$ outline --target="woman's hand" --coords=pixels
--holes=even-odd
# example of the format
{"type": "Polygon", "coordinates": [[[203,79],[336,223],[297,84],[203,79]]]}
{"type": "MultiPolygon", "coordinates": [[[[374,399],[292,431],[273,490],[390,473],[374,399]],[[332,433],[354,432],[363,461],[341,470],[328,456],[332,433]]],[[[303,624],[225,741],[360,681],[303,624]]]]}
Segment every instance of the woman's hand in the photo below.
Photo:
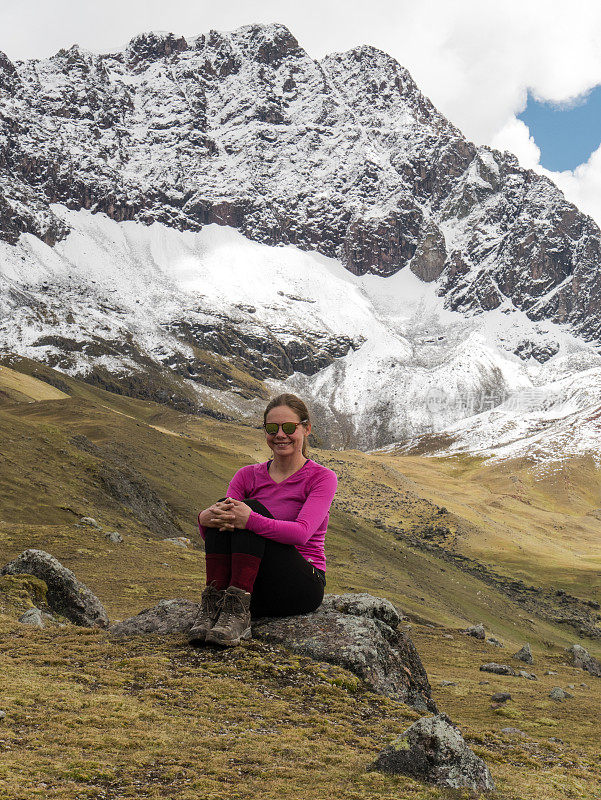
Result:
{"type": "Polygon", "coordinates": [[[230,518],[233,519],[233,527],[242,529],[246,528],[249,516],[252,512],[251,508],[243,502],[232,498],[226,498],[222,505],[227,506],[227,513],[230,518]]]}
{"type": "Polygon", "coordinates": [[[234,529],[234,517],[230,509],[229,503],[225,501],[221,501],[214,504],[200,513],[198,518],[201,525],[208,527],[216,528],[221,531],[230,531],[234,529]]]}

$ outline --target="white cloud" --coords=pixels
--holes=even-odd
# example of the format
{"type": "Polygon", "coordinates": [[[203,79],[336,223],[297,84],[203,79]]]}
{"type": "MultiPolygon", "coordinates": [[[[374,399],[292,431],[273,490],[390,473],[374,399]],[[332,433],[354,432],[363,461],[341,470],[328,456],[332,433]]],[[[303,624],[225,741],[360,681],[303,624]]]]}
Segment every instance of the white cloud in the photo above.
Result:
{"type": "Polygon", "coordinates": [[[525,123],[513,116],[492,138],[489,146],[502,151],[508,150],[516,155],[522,167],[529,169],[534,169],[540,165],[540,158],[541,152],[530,133],[529,129],[525,123]]]}
{"type": "Polygon", "coordinates": [[[580,210],[589,215],[601,226],[601,146],[592,153],[588,161],[578,167],[574,171],[556,172],[550,172],[541,167],[539,171],[552,179],[564,193],[567,199],[576,205],[580,210]]]}

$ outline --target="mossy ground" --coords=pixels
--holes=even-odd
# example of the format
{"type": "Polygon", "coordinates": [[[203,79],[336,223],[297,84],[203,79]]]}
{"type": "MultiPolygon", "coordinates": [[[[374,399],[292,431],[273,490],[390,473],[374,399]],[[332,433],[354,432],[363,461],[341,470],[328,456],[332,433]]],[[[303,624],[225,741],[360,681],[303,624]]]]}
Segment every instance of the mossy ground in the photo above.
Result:
{"type": "MultiPolygon", "coordinates": [[[[0,710],[0,798],[182,798],[382,798],[438,798],[467,796],[438,790],[409,779],[366,771],[380,749],[417,718],[413,711],[368,691],[351,673],[292,655],[283,648],[255,641],[231,651],[189,648],[183,637],[117,639],[102,631],[66,626],[35,630],[16,622],[31,602],[43,603],[41,588],[25,578],[0,579],[0,710]]],[[[547,531],[547,560],[538,558],[546,537],[535,531],[529,555],[526,524],[521,529],[523,552],[512,542],[517,523],[502,498],[511,476],[476,463],[321,451],[317,457],[333,466],[342,478],[329,532],[328,591],[369,591],[392,600],[409,615],[410,633],[426,666],[438,706],[454,719],[494,774],[499,800],[598,798],[601,794],[597,748],[601,680],[567,665],[564,648],[577,639],[573,630],[541,619],[465,572],[376,528],[373,519],[418,526],[442,504],[463,532],[455,546],[476,551],[477,529],[489,537],[490,552],[481,541],[477,550],[493,564],[498,554],[548,585],[575,567],[547,531]],[[479,672],[480,663],[495,660],[537,673],[537,682],[479,672]],[[505,643],[503,649],[462,635],[459,629],[479,620],[505,643]],[[537,662],[531,667],[511,661],[511,654],[529,640],[537,662]],[[573,684],[572,698],[558,703],[548,698],[551,687],[573,684]],[[514,699],[494,709],[491,694],[508,690],[514,699]]],[[[53,553],[101,598],[114,622],[170,596],[197,599],[203,583],[202,551],[193,521],[197,510],[224,493],[228,478],[239,465],[266,455],[258,429],[180,415],[156,405],[113,395],[66,378],[70,398],[48,399],[24,396],[0,401],[0,564],[6,563],[28,547],[39,547],[53,553]],[[112,463],[132,466],[170,506],[193,547],[185,550],[163,541],[106,491],[99,477],[99,457],[82,451],[71,439],[83,435],[111,454],[112,463]],[[95,517],[104,528],[75,527],[82,515],[95,517]],[[107,542],[104,531],[119,530],[123,544],[107,542]]],[[[597,592],[585,562],[591,555],[589,528],[579,519],[600,505],[591,472],[581,469],[580,508],[570,500],[574,487],[553,499],[552,485],[530,480],[527,465],[516,465],[524,503],[541,525],[554,513],[572,536],[568,553],[580,547],[579,594],[594,599],[597,592]]],[[[582,642],[593,654],[600,655],[598,642],[582,642]]]]}

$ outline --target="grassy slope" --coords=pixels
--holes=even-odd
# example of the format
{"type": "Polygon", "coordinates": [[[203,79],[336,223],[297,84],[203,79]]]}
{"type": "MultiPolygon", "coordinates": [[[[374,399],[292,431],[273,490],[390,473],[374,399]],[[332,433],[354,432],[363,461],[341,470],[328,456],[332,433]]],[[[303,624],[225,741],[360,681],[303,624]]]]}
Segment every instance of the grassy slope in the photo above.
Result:
{"type": "MultiPolygon", "coordinates": [[[[351,675],[288,655],[285,650],[256,643],[231,653],[191,652],[183,639],[114,642],[105,633],[67,628],[32,631],[16,623],[18,611],[29,604],[27,591],[0,582],[0,648],[4,654],[0,705],[8,714],[0,726],[0,797],[116,798],[121,797],[297,797],[300,785],[306,797],[443,797],[444,793],[404,778],[385,777],[364,771],[379,749],[416,716],[410,711],[365,691],[351,675]]],[[[601,681],[565,665],[562,648],[574,640],[573,632],[523,612],[517,604],[432,554],[418,551],[371,524],[370,518],[412,526],[432,516],[433,502],[447,507],[460,534],[456,546],[549,582],[575,571],[568,549],[553,550],[553,538],[517,525],[527,507],[542,528],[552,505],[553,519],[578,540],[578,587],[591,598],[597,589],[584,581],[591,551],[585,512],[601,505],[588,472],[578,488],[583,506],[572,502],[573,488],[561,495],[549,484],[533,482],[525,465],[518,465],[519,501],[503,495],[517,483],[501,469],[489,470],[481,463],[322,452],[317,457],[336,468],[343,479],[329,533],[328,591],[367,591],[390,598],[410,615],[413,637],[430,676],[439,706],[458,722],[490,764],[499,786],[499,798],[598,797],[600,785],[594,734],[601,692],[601,681]],[[477,669],[486,660],[506,661],[525,640],[533,644],[538,682],[486,675],[477,669]],[[457,630],[479,620],[506,643],[504,649],[464,637],[457,630]],[[574,683],[574,699],[558,705],[547,698],[551,686],[574,683]],[[489,695],[501,689],[511,691],[514,700],[501,710],[492,709],[489,695]],[[520,729],[525,737],[500,731],[509,725],[520,729]],[[454,681],[457,686],[439,687],[440,680],[454,681]]],[[[0,564],[31,546],[45,548],[67,565],[104,601],[112,621],[129,616],[165,597],[197,597],[203,581],[202,552],[194,527],[194,512],[224,492],[228,478],[239,465],[267,455],[258,429],[183,416],[153,404],[116,396],[65,378],[70,398],[45,400],[29,384],[19,401],[0,403],[0,564]],[[70,439],[85,436],[109,454],[111,465],[132,466],[172,508],[194,547],[186,550],[161,541],[108,492],[100,479],[102,458],[79,449],[70,439]],[[123,534],[123,545],[108,544],[102,532],[73,525],[84,514],[123,534]]],[[[598,656],[600,647],[584,642],[598,656]]]]}

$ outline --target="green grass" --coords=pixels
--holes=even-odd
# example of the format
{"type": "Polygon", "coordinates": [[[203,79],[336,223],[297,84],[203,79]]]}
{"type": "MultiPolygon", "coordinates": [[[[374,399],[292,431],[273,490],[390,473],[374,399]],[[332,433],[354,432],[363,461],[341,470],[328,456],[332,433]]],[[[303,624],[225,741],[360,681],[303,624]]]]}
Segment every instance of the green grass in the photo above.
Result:
{"type": "MultiPolygon", "coordinates": [[[[293,655],[281,647],[254,641],[233,651],[191,650],[182,636],[117,640],[105,632],[68,626],[34,630],[16,622],[26,608],[43,601],[43,585],[24,576],[0,578],[0,707],[7,715],[0,723],[0,798],[103,798],[292,798],[441,798],[464,797],[402,778],[367,771],[379,751],[418,716],[412,710],[370,692],[350,672],[293,655]]],[[[512,477],[477,460],[406,459],[350,452],[315,454],[339,473],[341,482],[328,533],[328,591],[366,591],[389,598],[408,615],[406,625],[427,669],[438,706],[452,717],[493,771],[499,800],[562,800],[567,797],[596,800],[601,792],[597,747],[601,681],[566,664],[564,648],[577,639],[572,629],[545,621],[433,553],[417,550],[374,525],[374,519],[408,528],[430,520],[444,504],[450,525],[462,530],[455,547],[483,555],[499,569],[519,570],[551,585],[569,583],[574,562],[554,557],[545,562],[510,546],[514,532],[527,544],[527,527],[512,528],[514,498],[503,498],[512,477]],[[533,646],[537,682],[479,672],[484,661],[511,662],[511,654],[528,640],[533,646]],[[505,643],[502,649],[464,636],[459,629],[478,621],[505,643]],[[548,698],[551,687],[574,683],[573,698],[560,704],[548,698]],[[489,696],[503,689],[514,697],[504,708],[494,709],[489,696]],[[508,726],[520,729],[522,736],[502,731],[508,726]],[[477,540],[486,535],[490,550],[477,540]]],[[[196,512],[222,494],[236,467],[267,455],[257,428],[178,414],[164,407],[107,393],[63,376],[70,398],[29,403],[0,400],[0,565],[30,546],[54,554],[100,597],[115,622],[171,596],[198,599],[204,580],[203,555],[195,524],[196,512]],[[186,550],[165,542],[107,490],[101,476],[108,465],[114,471],[132,469],[165,503],[194,546],[186,550]],[[104,528],[122,533],[123,544],[108,544],[103,531],[75,526],[81,516],[93,516],[104,528]],[[82,435],[101,449],[90,454],[73,443],[82,435]]],[[[518,468],[523,503],[541,524],[552,511],[587,550],[588,534],[566,492],[544,506],[553,487],[530,482],[525,465],[518,468]]],[[[580,518],[597,500],[591,472],[582,471],[580,518]]],[[[582,558],[574,585],[583,596],[595,596],[582,558]]],[[[532,549],[550,554],[552,546],[536,533],[532,549]]],[[[582,642],[600,657],[598,642],[582,642]]]]}

